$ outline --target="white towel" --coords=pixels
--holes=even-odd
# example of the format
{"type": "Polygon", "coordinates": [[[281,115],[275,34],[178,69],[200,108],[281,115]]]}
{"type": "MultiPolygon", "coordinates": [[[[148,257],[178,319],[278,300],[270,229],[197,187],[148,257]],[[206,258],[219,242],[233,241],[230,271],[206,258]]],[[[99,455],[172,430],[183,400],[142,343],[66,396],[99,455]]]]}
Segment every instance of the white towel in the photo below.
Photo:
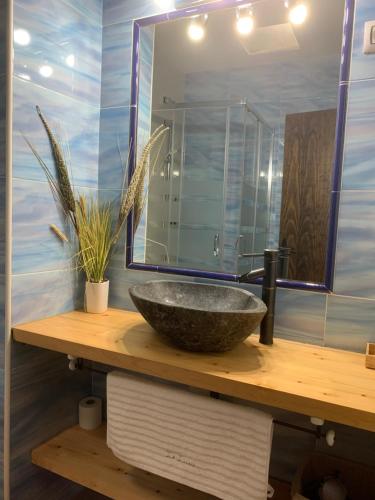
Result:
{"type": "Polygon", "coordinates": [[[107,378],[107,405],[108,419],[107,444],[118,458],[136,467],[213,495],[225,500],[265,500],[267,496],[268,477],[273,429],[272,417],[258,410],[192,393],[182,388],[171,386],[152,380],[143,379],[119,372],[111,372],[107,378]]]}

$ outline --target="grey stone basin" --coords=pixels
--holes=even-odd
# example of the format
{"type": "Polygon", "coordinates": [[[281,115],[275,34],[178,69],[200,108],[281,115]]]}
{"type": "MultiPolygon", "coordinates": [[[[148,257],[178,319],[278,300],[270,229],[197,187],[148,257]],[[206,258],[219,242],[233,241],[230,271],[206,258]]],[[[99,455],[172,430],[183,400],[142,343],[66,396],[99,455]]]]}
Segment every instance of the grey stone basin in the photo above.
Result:
{"type": "Polygon", "coordinates": [[[150,281],[143,284],[132,286],[129,291],[130,296],[136,307],[143,317],[157,332],[165,337],[178,347],[186,350],[200,352],[222,352],[231,350],[239,343],[243,341],[257,328],[267,311],[266,305],[252,293],[235,287],[210,285],[186,282],[168,281],[150,281]]]}

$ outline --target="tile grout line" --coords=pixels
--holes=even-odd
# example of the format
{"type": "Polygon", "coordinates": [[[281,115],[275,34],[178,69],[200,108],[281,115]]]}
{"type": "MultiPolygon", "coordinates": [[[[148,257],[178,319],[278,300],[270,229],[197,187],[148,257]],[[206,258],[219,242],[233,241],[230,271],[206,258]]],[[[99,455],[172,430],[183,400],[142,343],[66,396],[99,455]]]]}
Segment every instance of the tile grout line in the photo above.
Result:
{"type": "Polygon", "coordinates": [[[20,77],[14,72],[13,77],[14,79],[24,84],[31,85],[35,87],[54,94],[69,100],[73,101],[73,103],[82,105],[100,112],[101,107],[100,106],[100,99],[98,99],[99,103],[97,106],[89,103],[83,99],[79,99],[63,93],[57,91],[50,88],[34,82],[26,80],[20,77]]]}
{"type": "MultiPolygon", "coordinates": [[[[47,180],[43,180],[26,178],[17,176],[13,176],[13,180],[28,182],[37,183],[50,186],[47,180]]],[[[88,189],[93,189],[97,191],[100,189],[96,186],[92,186],[76,184],[72,184],[74,190],[75,189],[81,188],[88,189]]],[[[0,178],[2,177],[1,175],[0,178]]]]}
{"type": "Polygon", "coordinates": [[[58,273],[67,272],[68,271],[72,273],[71,275],[75,275],[76,271],[75,269],[67,268],[56,268],[56,269],[40,271],[38,271],[27,273],[12,273],[13,278],[23,277],[30,276],[45,274],[58,273]]]}

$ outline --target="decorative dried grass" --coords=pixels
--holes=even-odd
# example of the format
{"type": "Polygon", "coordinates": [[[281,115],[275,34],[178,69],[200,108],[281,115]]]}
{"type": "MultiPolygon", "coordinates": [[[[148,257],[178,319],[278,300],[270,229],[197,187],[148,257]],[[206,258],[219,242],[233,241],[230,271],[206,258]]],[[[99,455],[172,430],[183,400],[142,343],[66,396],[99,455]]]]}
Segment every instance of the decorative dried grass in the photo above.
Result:
{"type": "Polygon", "coordinates": [[[74,213],[75,211],[75,201],[72,187],[70,182],[69,175],[65,159],[61,147],[50,128],[43,115],[38,105],[36,107],[37,112],[43,124],[50,141],[51,146],[57,173],[57,179],[61,194],[61,199],[64,205],[64,208],[74,213]]]}
{"type": "Polygon", "coordinates": [[[76,205],[76,217],[78,233],[79,249],[78,257],[79,267],[83,269],[89,282],[100,283],[105,280],[105,272],[108,265],[113,243],[111,206],[109,203],[99,205],[98,201],[92,198],[88,199],[85,196],[81,195],[76,205]]]}
{"type": "Polygon", "coordinates": [[[67,237],[55,224],[51,224],[50,227],[50,228],[62,242],[66,242],[67,243],[69,241],[67,237]]]}
{"type": "MultiPolygon", "coordinates": [[[[48,136],[56,169],[56,178],[30,141],[24,138],[41,166],[49,183],[53,196],[67,218],[73,226],[77,237],[79,268],[85,272],[88,281],[98,283],[104,281],[106,269],[114,246],[118,240],[125,221],[134,207],[134,227],[137,228],[145,205],[145,195],[144,191],[145,179],[154,168],[159,159],[162,148],[162,142],[160,144],[155,157],[150,168],[150,159],[153,148],[161,141],[163,141],[168,128],[163,125],[156,129],[146,144],[138,161],[128,187],[123,186],[118,216],[113,220],[111,204],[100,204],[97,199],[89,199],[82,195],[76,199],[72,186],[62,146],[47,122],[39,107],[35,107],[48,136]]],[[[68,238],[56,225],[50,225],[51,229],[61,241],[67,242],[68,238]]]]}
{"type": "MultiPolygon", "coordinates": [[[[150,157],[152,149],[165,134],[170,129],[162,125],[155,130],[146,144],[139,160],[136,165],[129,185],[127,189],[123,191],[120,204],[119,214],[115,231],[115,237],[116,241],[118,238],[124,223],[133,207],[136,208],[135,211],[134,227],[137,228],[144,205],[143,193],[144,189],[144,181],[150,169],[150,157]]],[[[161,151],[162,143],[159,148],[159,152],[161,151]]]]}

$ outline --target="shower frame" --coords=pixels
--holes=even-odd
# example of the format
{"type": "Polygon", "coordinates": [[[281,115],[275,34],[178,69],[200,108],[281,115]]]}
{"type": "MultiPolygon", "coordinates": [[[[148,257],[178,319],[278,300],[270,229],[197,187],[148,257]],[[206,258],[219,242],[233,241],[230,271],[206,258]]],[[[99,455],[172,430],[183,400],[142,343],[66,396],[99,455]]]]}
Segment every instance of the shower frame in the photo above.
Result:
{"type": "MultiPolygon", "coordinates": [[[[343,31],[339,81],[338,90],[338,109],[336,126],[335,149],[332,177],[332,185],[329,220],[329,233],[327,251],[325,279],[324,283],[315,283],[283,279],[277,279],[277,286],[285,288],[290,288],[331,293],[333,289],[339,207],[341,187],[342,169],[348,94],[348,85],[350,74],[350,66],[352,47],[354,16],[356,0],[345,0],[343,31]]],[[[175,10],[161,14],[134,20],[133,27],[132,66],[130,106],[130,118],[129,141],[131,154],[129,160],[129,180],[133,174],[136,162],[136,152],[140,71],[140,29],[144,27],[169,21],[186,18],[219,10],[232,8],[248,4],[248,0],[218,0],[175,10]]],[[[126,265],[128,269],[149,271],[186,276],[236,282],[239,278],[238,274],[221,273],[169,266],[138,263],[133,261],[133,213],[128,216],[127,230],[126,265]]],[[[268,0],[255,0],[255,3],[268,0]]],[[[261,277],[258,282],[262,282],[261,277]]]]}
{"type": "MultiPolygon", "coordinates": [[[[185,131],[186,127],[186,112],[195,109],[225,110],[225,146],[224,151],[221,228],[218,229],[220,267],[222,268],[224,263],[225,219],[227,199],[227,181],[230,164],[229,151],[230,147],[231,117],[231,112],[234,107],[242,108],[244,112],[243,119],[243,156],[241,168],[243,178],[245,174],[245,159],[247,120],[247,114],[251,114],[256,122],[256,156],[253,174],[256,194],[255,196],[253,221],[251,225],[254,229],[251,238],[251,248],[247,249],[243,254],[255,254],[256,234],[259,211],[257,206],[261,160],[263,129],[267,128],[271,134],[271,141],[266,175],[268,180],[267,191],[267,221],[264,231],[267,239],[269,234],[271,201],[273,160],[274,136],[274,129],[266,122],[262,116],[253,109],[246,100],[219,100],[207,101],[175,102],[164,96],[162,106],[152,109],[152,114],[160,112],[180,112],[182,128],[181,137],[181,164],[179,194],[179,208],[176,263],[175,265],[179,266],[180,250],[181,208],[185,161],[186,143],[185,131]]],[[[242,183],[239,199],[241,204],[241,211],[238,232],[238,252],[232,265],[238,271],[240,259],[244,257],[240,252],[240,246],[242,214],[242,202],[244,198],[244,183],[242,183]]],[[[174,171],[175,127],[176,115],[165,120],[171,127],[171,162],[170,171],[174,171]]],[[[169,183],[169,194],[172,188],[170,175],[166,175],[166,179],[169,183]]],[[[172,199],[169,195],[169,216],[170,221],[172,199]]],[[[168,225],[168,245],[171,237],[170,225],[168,225]]],[[[254,258],[252,258],[253,263],[254,267],[254,258]]]]}

